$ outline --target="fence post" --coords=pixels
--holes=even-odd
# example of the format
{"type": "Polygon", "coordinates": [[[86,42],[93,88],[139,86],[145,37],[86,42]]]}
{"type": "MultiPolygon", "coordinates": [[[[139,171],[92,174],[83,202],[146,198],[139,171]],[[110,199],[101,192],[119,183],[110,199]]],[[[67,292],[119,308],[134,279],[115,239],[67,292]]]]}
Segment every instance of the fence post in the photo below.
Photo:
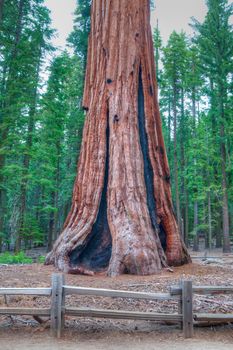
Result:
{"type": "MultiPolygon", "coordinates": [[[[180,296],[180,298],[178,302],[178,314],[182,314],[181,315],[183,314],[183,310],[182,295],[182,280],[180,280],[179,283],[180,289],[181,287],[181,292],[179,296],[180,296]]],[[[179,324],[181,329],[183,328],[183,323],[182,320],[179,324]]]]}
{"type": "Polygon", "coordinates": [[[184,280],[183,282],[182,280],[182,305],[183,321],[183,325],[184,337],[187,338],[191,338],[193,335],[193,298],[192,281],[188,280],[184,280]]]}
{"type": "Polygon", "coordinates": [[[64,309],[65,295],[63,285],[65,284],[64,279],[64,275],[62,274],[53,274],[52,277],[52,290],[51,311],[51,331],[52,335],[57,337],[59,338],[61,337],[61,333],[64,326],[64,309]]]}

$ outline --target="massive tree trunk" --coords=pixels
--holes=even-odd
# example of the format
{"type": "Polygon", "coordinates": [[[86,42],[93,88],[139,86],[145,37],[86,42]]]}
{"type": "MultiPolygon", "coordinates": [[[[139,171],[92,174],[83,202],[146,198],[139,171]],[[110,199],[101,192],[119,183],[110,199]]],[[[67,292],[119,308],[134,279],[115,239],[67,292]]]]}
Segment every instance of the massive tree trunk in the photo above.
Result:
{"type": "Polygon", "coordinates": [[[110,276],[126,273],[147,275],[157,273],[163,266],[184,264],[190,260],[189,256],[180,235],[172,204],[170,186],[170,176],[163,138],[157,98],[157,91],[152,38],[149,20],[150,15],[149,0],[93,0],[91,17],[92,21],[88,52],[88,57],[83,105],[87,112],[77,176],[74,187],[72,207],[65,224],[64,229],[47,258],[46,263],[54,263],[59,269],[69,272],[82,272],[107,270],[110,276]]]}

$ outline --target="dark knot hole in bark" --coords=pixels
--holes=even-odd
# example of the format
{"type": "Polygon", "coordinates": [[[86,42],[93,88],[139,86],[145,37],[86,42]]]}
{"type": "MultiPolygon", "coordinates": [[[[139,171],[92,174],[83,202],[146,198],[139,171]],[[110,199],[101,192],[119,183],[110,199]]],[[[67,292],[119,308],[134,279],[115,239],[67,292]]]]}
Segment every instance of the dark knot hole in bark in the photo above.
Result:
{"type": "Polygon", "coordinates": [[[86,242],[85,246],[77,248],[71,252],[70,259],[71,265],[76,266],[81,266],[87,269],[98,272],[107,268],[111,257],[112,249],[112,239],[108,223],[107,214],[107,189],[108,183],[109,161],[109,110],[107,113],[106,141],[106,154],[105,169],[104,184],[100,203],[97,217],[91,232],[88,236],[88,242],[86,242]]]}
{"type": "Polygon", "coordinates": [[[153,96],[153,89],[151,85],[150,84],[149,91],[150,95],[153,96]]]}
{"type": "Polygon", "coordinates": [[[162,225],[162,223],[158,224],[157,222],[156,205],[156,200],[154,196],[153,174],[153,170],[149,156],[149,149],[148,138],[146,130],[145,117],[145,108],[143,87],[142,76],[142,70],[140,66],[139,73],[138,96],[138,118],[139,132],[141,148],[143,156],[144,164],[144,175],[146,188],[147,198],[147,203],[151,221],[153,229],[158,231],[161,244],[164,251],[166,250],[166,234],[162,225]]]}

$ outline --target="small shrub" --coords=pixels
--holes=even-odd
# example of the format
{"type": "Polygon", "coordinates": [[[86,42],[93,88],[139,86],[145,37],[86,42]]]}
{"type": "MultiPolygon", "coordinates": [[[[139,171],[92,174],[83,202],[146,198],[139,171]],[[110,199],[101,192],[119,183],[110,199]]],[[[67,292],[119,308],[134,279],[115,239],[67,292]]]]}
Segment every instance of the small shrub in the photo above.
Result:
{"type": "Polygon", "coordinates": [[[38,263],[44,264],[45,260],[45,256],[39,256],[38,259],[38,263]]]}
{"type": "Polygon", "coordinates": [[[0,264],[30,264],[34,261],[32,259],[26,256],[24,252],[23,253],[22,251],[17,254],[12,254],[8,252],[6,252],[0,255],[0,264]]]}

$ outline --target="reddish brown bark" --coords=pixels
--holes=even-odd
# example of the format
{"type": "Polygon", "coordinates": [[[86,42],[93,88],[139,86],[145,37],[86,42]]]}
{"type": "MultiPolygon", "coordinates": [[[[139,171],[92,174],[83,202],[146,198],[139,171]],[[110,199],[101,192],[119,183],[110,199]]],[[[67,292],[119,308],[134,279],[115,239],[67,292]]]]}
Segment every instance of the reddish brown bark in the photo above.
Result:
{"type": "Polygon", "coordinates": [[[189,261],[189,256],[180,236],[176,219],[174,215],[171,197],[169,168],[163,138],[157,98],[156,78],[151,30],[149,22],[150,13],[149,0],[92,0],[92,21],[88,52],[88,57],[83,104],[87,111],[77,177],[74,187],[72,207],[65,224],[64,229],[47,258],[47,263],[54,263],[59,269],[70,272],[86,272],[107,269],[110,276],[123,273],[142,274],[152,274],[158,272],[164,265],[179,265],[189,261]],[[160,241],[160,237],[165,241],[163,250],[160,241]]]}

